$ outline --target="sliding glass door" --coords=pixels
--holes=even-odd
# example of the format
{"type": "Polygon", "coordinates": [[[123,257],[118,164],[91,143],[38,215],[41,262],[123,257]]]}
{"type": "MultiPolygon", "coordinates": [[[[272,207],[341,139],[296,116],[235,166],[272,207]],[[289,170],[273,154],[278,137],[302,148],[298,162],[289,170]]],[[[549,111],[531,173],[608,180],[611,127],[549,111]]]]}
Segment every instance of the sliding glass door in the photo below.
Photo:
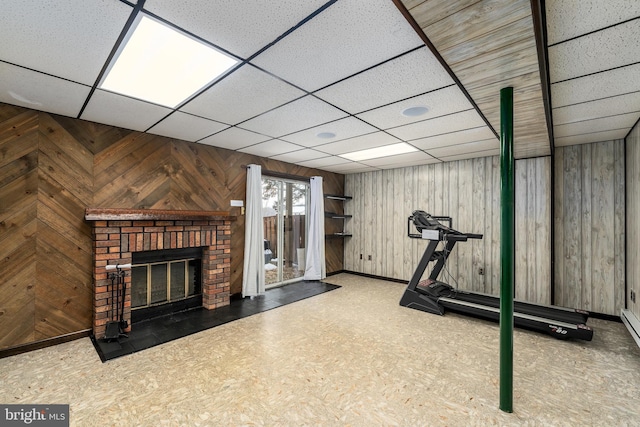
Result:
{"type": "Polygon", "coordinates": [[[269,288],[303,279],[305,265],[305,249],[307,229],[307,218],[309,195],[309,187],[308,183],[268,177],[263,177],[262,181],[263,193],[263,210],[265,265],[265,288],[269,288]]]}

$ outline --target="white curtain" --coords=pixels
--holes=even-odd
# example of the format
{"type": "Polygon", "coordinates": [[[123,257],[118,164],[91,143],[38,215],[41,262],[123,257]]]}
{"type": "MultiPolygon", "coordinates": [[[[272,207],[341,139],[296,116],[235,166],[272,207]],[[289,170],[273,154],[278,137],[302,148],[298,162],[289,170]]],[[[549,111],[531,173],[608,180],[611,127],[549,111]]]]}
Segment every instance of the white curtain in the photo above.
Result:
{"type": "Polygon", "coordinates": [[[247,169],[246,203],[245,228],[245,240],[243,273],[242,292],[243,297],[260,295],[265,292],[264,255],[264,239],[262,205],[262,193],[261,166],[252,164],[247,169]]]}
{"type": "Polygon", "coordinates": [[[310,180],[310,199],[309,228],[307,242],[306,262],[304,280],[320,280],[326,278],[324,215],[324,207],[323,184],[322,177],[312,177],[310,180]]]}

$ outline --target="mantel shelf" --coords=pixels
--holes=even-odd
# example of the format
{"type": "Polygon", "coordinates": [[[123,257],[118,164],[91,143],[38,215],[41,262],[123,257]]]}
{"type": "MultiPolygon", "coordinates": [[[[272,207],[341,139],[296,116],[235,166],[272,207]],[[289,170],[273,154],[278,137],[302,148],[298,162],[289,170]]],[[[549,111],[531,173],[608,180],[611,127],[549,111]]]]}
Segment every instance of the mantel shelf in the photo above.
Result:
{"type": "Polygon", "coordinates": [[[237,216],[231,216],[228,211],[202,211],[180,210],[139,209],[107,208],[87,208],[85,211],[85,220],[91,221],[112,220],[235,220],[237,216]]]}

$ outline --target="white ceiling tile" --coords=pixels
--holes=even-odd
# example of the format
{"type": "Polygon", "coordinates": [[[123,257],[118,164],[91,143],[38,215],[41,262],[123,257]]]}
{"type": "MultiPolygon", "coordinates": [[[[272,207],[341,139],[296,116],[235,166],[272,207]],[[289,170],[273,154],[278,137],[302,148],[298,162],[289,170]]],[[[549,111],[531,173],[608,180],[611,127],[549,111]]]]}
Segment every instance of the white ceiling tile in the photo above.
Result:
{"type": "Polygon", "coordinates": [[[427,152],[433,156],[439,158],[448,157],[456,155],[464,155],[491,150],[500,149],[499,142],[497,139],[490,139],[482,141],[477,141],[432,149],[427,152]]]}
{"type": "Polygon", "coordinates": [[[633,92],[640,91],[640,63],[620,68],[551,85],[552,103],[554,108],[570,105],[633,92]]]}
{"type": "Polygon", "coordinates": [[[486,126],[479,127],[430,137],[413,140],[412,139],[411,144],[423,150],[428,151],[432,149],[471,142],[492,139],[498,140],[490,129],[486,126]]]}
{"type": "Polygon", "coordinates": [[[235,150],[269,140],[270,137],[266,136],[242,129],[232,127],[224,130],[216,134],[201,140],[197,142],[217,147],[235,150]]]}
{"type": "Polygon", "coordinates": [[[638,61],[640,41],[640,25],[638,20],[634,20],[594,33],[553,46],[548,48],[549,60],[549,75],[552,83],[590,74],[634,63],[638,61]]]}
{"type": "Polygon", "coordinates": [[[240,149],[239,151],[263,157],[270,157],[294,151],[300,150],[300,146],[276,139],[274,139],[260,143],[240,149]]]}
{"type": "Polygon", "coordinates": [[[301,149],[303,150],[294,151],[287,153],[274,156],[271,156],[272,159],[288,162],[295,163],[302,161],[311,160],[320,158],[328,156],[327,154],[311,149],[301,149]]]}
{"type": "Polygon", "coordinates": [[[416,95],[454,84],[452,78],[428,49],[424,47],[347,79],[315,93],[319,97],[353,114],[358,113],[407,98],[416,95]]]}
{"type": "Polygon", "coordinates": [[[33,109],[74,117],[79,113],[86,98],[90,91],[90,87],[82,85],[12,65],[0,62],[0,101],[33,109]]]}
{"type": "Polygon", "coordinates": [[[181,108],[183,111],[229,124],[236,124],[305,95],[304,92],[250,65],[245,65],[217,83],[211,88],[200,95],[181,108]]]}
{"type": "Polygon", "coordinates": [[[407,51],[423,44],[420,38],[392,2],[385,0],[368,0],[366,4],[359,0],[342,0],[335,3],[257,57],[252,62],[261,67],[308,91],[313,91],[407,51]]]}
{"type": "Polygon", "coordinates": [[[148,103],[109,92],[101,90],[96,90],[92,96],[83,113],[81,119],[139,131],[145,131],[172,111],[171,109],[148,103]]]}
{"type": "Polygon", "coordinates": [[[327,157],[306,161],[298,162],[299,165],[307,167],[316,168],[322,168],[337,165],[349,163],[355,163],[351,161],[337,156],[327,156],[327,157]]]}
{"type": "Polygon", "coordinates": [[[399,143],[401,141],[394,137],[383,132],[376,132],[374,133],[368,134],[333,143],[331,143],[315,147],[316,150],[335,155],[347,153],[388,145],[399,143]]]}
{"type": "Polygon", "coordinates": [[[485,125],[485,123],[475,109],[462,112],[410,124],[388,130],[389,133],[401,139],[406,141],[453,132],[460,130],[479,127],[485,125]]]}
{"type": "Polygon", "coordinates": [[[6,1],[2,3],[0,34],[0,58],[12,63],[89,85],[93,85],[116,42],[123,27],[132,11],[131,7],[122,2],[69,0],[60,2],[50,2],[6,1]]]}
{"type": "Polygon", "coordinates": [[[285,105],[242,123],[241,127],[245,129],[271,136],[275,138],[342,118],[347,114],[312,96],[307,96],[303,98],[285,105]]]}
{"type": "Polygon", "coordinates": [[[635,17],[640,16],[640,2],[636,0],[582,0],[578,1],[556,0],[545,1],[548,39],[549,45],[606,27],[635,17]]]}
{"type": "Polygon", "coordinates": [[[144,5],[145,9],[179,26],[208,41],[244,58],[248,57],[275,40],[289,29],[293,27],[324,4],[326,0],[281,0],[277,2],[257,0],[229,1],[218,1],[213,3],[209,0],[147,0],[144,5]]]}
{"type": "Polygon", "coordinates": [[[320,125],[316,127],[282,137],[281,139],[308,147],[312,147],[361,135],[377,131],[376,128],[362,121],[352,117],[348,117],[320,125]],[[317,136],[323,133],[332,133],[336,136],[332,138],[324,138],[317,136]]]}
{"type": "Polygon", "coordinates": [[[457,155],[441,157],[440,159],[445,162],[455,161],[462,160],[477,158],[485,157],[496,156],[500,154],[500,149],[494,149],[492,150],[483,151],[481,152],[465,153],[457,155]]]}
{"type": "Polygon", "coordinates": [[[471,104],[466,97],[456,85],[438,90],[379,108],[358,115],[356,116],[367,122],[382,129],[386,129],[403,125],[473,108],[471,104]],[[427,113],[421,116],[412,117],[403,115],[401,112],[408,108],[422,106],[429,108],[427,113]]]}
{"type": "Polygon", "coordinates": [[[557,125],[599,118],[609,116],[622,114],[640,110],[640,91],[631,93],[602,99],[553,109],[553,124],[557,125]]]}
{"type": "Polygon", "coordinates": [[[361,161],[361,163],[371,166],[385,169],[420,165],[436,163],[440,161],[423,152],[419,151],[415,152],[409,153],[361,161]]]}
{"type": "Polygon", "coordinates": [[[621,129],[617,130],[610,130],[602,132],[598,132],[587,134],[570,136],[561,138],[555,138],[555,146],[565,146],[589,143],[610,141],[618,139],[623,139],[627,134],[629,129],[621,129]]]}
{"type": "Polygon", "coordinates": [[[374,167],[363,165],[359,163],[355,162],[348,163],[342,164],[323,167],[323,169],[331,172],[343,174],[357,173],[361,173],[379,170],[379,169],[374,167]]]}
{"type": "Polygon", "coordinates": [[[606,117],[584,121],[558,125],[554,125],[554,137],[559,138],[576,135],[619,129],[630,129],[636,122],[640,116],[640,112],[636,112],[606,117]]]}
{"type": "Polygon", "coordinates": [[[177,111],[157,124],[147,132],[188,141],[194,142],[218,132],[228,127],[228,125],[177,111]]]}

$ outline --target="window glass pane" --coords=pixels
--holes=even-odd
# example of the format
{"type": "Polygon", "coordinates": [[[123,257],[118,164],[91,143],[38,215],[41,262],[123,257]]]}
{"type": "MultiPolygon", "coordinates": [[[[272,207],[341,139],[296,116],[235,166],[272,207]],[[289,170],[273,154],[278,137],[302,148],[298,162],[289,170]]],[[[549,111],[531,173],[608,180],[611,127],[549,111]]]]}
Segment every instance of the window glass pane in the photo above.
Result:
{"type": "Polygon", "coordinates": [[[186,261],[180,261],[178,262],[170,262],[170,272],[171,282],[170,280],[171,301],[185,298],[185,267],[186,261]]]}
{"type": "Polygon", "coordinates": [[[151,265],[151,303],[153,304],[166,301],[167,299],[167,264],[160,264],[156,265],[151,265]]]}
{"type": "Polygon", "coordinates": [[[147,306],[147,266],[136,266],[132,267],[131,274],[131,298],[132,308],[143,306],[147,306]]]}

